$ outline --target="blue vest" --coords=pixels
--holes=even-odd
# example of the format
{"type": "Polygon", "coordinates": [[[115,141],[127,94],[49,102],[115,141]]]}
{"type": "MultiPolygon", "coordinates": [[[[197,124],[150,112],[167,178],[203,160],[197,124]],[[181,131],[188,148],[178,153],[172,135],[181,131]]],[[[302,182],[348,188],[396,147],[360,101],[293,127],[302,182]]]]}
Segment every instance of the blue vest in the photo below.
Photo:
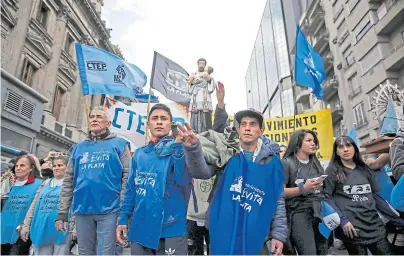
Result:
{"type": "Polygon", "coordinates": [[[43,188],[40,194],[40,196],[36,204],[33,218],[30,230],[30,234],[32,242],[36,248],[49,244],[60,244],[64,242],[68,231],[63,233],[56,230],[55,223],[58,211],[59,198],[60,196],[61,186],[57,186],[52,189],[50,185],[53,179],[51,179],[43,188]]]}
{"type": "Polygon", "coordinates": [[[387,173],[388,169],[387,168],[387,166],[386,166],[375,172],[376,178],[375,176],[376,182],[380,188],[379,193],[385,201],[386,200],[389,204],[391,199],[391,194],[394,187],[394,185],[391,180],[387,173]]]}
{"type": "Polygon", "coordinates": [[[2,210],[1,217],[1,244],[5,244],[7,243],[14,244],[17,240],[19,238],[19,234],[16,229],[20,224],[23,224],[24,219],[29,208],[42,181],[41,179],[34,179],[36,180],[32,183],[21,186],[14,186],[11,191],[7,200],[2,210]]]}
{"type": "Polygon", "coordinates": [[[277,209],[277,201],[283,190],[283,168],[278,156],[274,155],[271,161],[267,164],[259,164],[246,160],[243,154],[237,154],[232,157],[228,163],[219,181],[216,193],[213,200],[210,212],[210,229],[211,255],[247,255],[251,254],[258,255],[264,245],[265,239],[269,232],[272,219],[277,209]]]}
{"type": "Polygon", "coordinates": [[[73,183],[74,187],[72,208],[73,214],[101,214],[116,213],[119,211],[122,173],[122,165],[120,159],[123,153],[125,146],[129,143],[121,138],[106,139],[108,140],[94,142],[86,141],[79,143],[74,149],[72,153],[72,161],[74,168],[74,172],[73,183]]]}
{"type": "MultiPolygon", "coordinates": [[[[135,172],[135,192],[135,207],[129,232],[128,240],[136,242],[149,248],[157,249],[159,244],[160,238],[180,236],[186,234],[186,215],[189,198],[192,185],[190,176],[186,170],[185,159],[182,152],[179,158],[172,155],[164,156],[158,156],[153,150],[154,145],[152,144],[137,150],[132,160],[132,168],[131,172],[135,172]]],[[[178,151],[183,152],[182,146],[178,151]]]]}

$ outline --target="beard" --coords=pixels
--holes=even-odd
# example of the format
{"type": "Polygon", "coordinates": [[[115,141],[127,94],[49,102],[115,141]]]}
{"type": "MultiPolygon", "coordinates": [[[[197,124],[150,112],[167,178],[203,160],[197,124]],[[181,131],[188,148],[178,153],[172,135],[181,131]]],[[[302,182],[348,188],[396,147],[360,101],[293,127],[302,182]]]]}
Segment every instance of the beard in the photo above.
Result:
{"type": "Polygon", "coordinates": [[[204,67],[203,66],[199,66],[198,68],[198,72],[203,72],[204,71],[204,67]]]}

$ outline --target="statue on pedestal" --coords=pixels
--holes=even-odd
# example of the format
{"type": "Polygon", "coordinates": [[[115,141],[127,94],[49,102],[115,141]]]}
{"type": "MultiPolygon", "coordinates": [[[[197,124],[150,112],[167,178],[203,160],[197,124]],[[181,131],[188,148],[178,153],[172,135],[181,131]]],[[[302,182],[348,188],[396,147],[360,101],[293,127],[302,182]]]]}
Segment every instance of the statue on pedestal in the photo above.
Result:
{"type": "Polygon", "coordinates": [[[211,75],[214,69],[211,67],[207,66],[207,60],[202,58],[197,61],[198,67],[198,71],[191,74],[186,80],[189,86],[189,90],[191,94],[191,100],[189,109],[191,113],[191,126],[193,130],[199,133],[212,129],[212,112],[213,110],[211,94],[213,93],[216,87],[216,83],[214,79],[211,75]]]}

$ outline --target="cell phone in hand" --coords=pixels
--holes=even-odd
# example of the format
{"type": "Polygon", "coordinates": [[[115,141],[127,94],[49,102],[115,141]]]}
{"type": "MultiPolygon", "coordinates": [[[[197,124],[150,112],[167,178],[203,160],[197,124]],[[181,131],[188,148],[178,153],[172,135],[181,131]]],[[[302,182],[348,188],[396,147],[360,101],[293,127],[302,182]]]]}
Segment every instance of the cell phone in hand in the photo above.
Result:
{"type": "Polygon", "coordinates": [[[176,138],[178,134],[177,125],[175,124],[171,126],[172,134],[173,137],[176,138]]]}
{"type": "Polygon", "coordinates": [[[322,182],[329,176],[327,175],[322,175],[319,177],[317,177],[315,181],[322,182]]]}

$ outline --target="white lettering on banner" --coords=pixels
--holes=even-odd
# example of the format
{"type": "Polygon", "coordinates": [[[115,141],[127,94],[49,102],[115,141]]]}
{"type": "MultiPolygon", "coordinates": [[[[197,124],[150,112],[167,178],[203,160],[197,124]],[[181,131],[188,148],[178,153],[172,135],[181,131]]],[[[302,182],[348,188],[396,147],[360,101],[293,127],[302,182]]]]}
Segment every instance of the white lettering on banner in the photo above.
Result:
{"type": "MultiPolygon", "coordinates": [[[[116,101],[111,107],[106,110],[109,117],[111,121],[110,131],[116,134],[120,137],[130,142],[131,142],[131,149],[132,153],[135,149],[144,145],[146,132],[147,120],[147,103],[131,103],[131,106],[126,105],[118,101],[116,101]]],[[[188,115],[182,107],[175,103],[170,102],[166,104],[171,110],[173,117],[173,123],[180,123],[183,125],[188,119],[188,115]]],[[[155,105],[155,102],[149,105],[151,107],[155,105]]]]}
{"type": "Polygon", "coordinates": [[[167,86],[167,88],[166,86],[167,90],[172,92],[183,97],[187,98],[191,98],[191,94],[184,92],[181,91],[171,86],[167,86]]]}
{"type": "Polygon", "coordinates": [[[237,201],[242,208],[249,213],[250,213],[253,207],[253,204],[257,205],[260,207],[262,205],[263,201],[263,197],[265,194],[263,191],[250,184],[245,184],[245,186],[242,190],[243,181],[243,178],[244,177],[240,176],[236,178],[235,179],[229,189],[232,193],[232,199],[233,201],[237,201]]]}

